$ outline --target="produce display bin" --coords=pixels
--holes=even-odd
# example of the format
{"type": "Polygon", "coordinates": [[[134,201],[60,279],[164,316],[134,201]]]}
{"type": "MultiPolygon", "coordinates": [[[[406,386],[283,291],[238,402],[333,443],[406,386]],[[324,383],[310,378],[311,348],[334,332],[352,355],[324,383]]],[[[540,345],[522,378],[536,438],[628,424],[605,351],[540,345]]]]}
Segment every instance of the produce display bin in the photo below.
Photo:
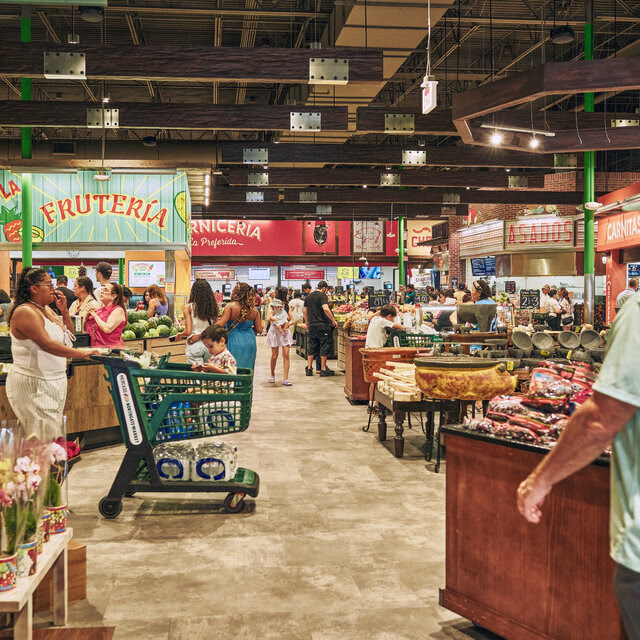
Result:
{"type": "Polygon", "coordinates": [[[195,372],[188,364],[168,363],[166,357],[162,358],[158,369],[142,369],[136,361],[124,359],[115,349],[113,355],[93,357],[108,370],[108,381],[118,416],[122,437],[127,449],[108,495],[100,500],[99,511],[106,518],[116,518],[122,510],[122,498],[131,496],[138,492],[227,492],[224,502],[225,510],[236,513],[243,508],[245,496],[257,497],[259,490],[259,475],[250,469],[238,468],[235,477],[229,481],[182,481],[161,479],[157,471],[152,446],[162,443],[215,436],[244,431],[248,428],[251,414],[253,382],[253,370],[240,368],[237,375],[229,375],[195,372]]]}

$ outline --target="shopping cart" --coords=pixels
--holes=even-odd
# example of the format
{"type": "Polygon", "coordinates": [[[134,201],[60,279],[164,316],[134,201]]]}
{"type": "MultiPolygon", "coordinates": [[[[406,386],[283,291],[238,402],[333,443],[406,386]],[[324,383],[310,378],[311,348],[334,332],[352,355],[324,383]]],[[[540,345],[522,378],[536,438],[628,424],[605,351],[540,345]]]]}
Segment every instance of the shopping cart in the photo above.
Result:
{"type": "Polygon", "coordinates": [[[390,329],[388,338],[385,347],[430,347],[436,344],[440,344],[445,342],[444,338],[438,335],[424,334],[413,334],[394,329],[390,329]]]}
{"type": "Polygon", "coordinates": [[[253,470],[238,468],[233,480],[199,481],[163,480],[158,474],[153,453],[153,446],[162,443],[217,436],[247,430],[251,412],[253,372],[249,369],[238,369],[238,375],[228,375],[194,372],[188,364],[169,363],[167,357],[162,357],[158,369],[144,369],[135,361],[125,359],[115,350],[108,356],[92,356],[104,365],[108,372],[105,378],[110,384],[110,390],[116,408],[126,452],[108,495],[102,498],[99,504],[99,512],[106,518],[116,518],[122,510],[122,497],[132,497],[136,492],[227,492],[223,507],[229,512],[238,513],[244,506],[245,496],[257,497],[259,490],[259,476],[253,470]]]}

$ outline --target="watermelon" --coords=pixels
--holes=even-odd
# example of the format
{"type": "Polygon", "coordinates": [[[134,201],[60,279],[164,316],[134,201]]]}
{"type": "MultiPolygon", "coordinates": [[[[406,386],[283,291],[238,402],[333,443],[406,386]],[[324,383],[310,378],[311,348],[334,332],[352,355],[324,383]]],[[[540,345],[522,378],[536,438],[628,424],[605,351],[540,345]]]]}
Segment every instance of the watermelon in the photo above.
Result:
{"type": "Polygon", "coordinates": [[[152,318],[148,318],[147,322],[148,322],[150,328],[157,328],[158,324],[158,319],[155,317],[150,317],[152,318]]]}
{"type": "Polygon", "coordinates": [[[151,337],[149,334],[148,330],[147,332],[144,333],[142,337],[143,339],[147,339],[151,337]]]}
{"type": "Polygon", "coordinates": [[[170,333],[171,336],[177,335],[179,332],[180,334],[181,328],[179,327],[175,326],[171,328],[170,333]]]}
{"type": "Polygon", "coordinates": [[[139,310],[135,312],[137,321],[143,320],[145,321],[149,319],[147,311],[143,310],[139,310]]]}
{"type": "Polygon", "coordinates": [[[159,324],[165,325],[170,328],[173,326],[173,322],[169,316],[167,315],[162,315],[158,320],[159,324]]]}
{"type": "Polygon", "coordinates": [[[158,331],[157,329],[152,327],[147,331],[148,337],[152,338],[159,337],[158,331]]]}
{"type": "Polygon", "coordinates": [[[137,317],[137,311],[133,310],[135,311],[129,311],[127,314],[127,319],[128,323],[132,324],[136,322],[138,318],[137,317]]]}
{"type": "Polygon", "coordinates": [[[137,322],[132,325],[134,333],[137,338],[142,338],[146,332],[148,328],[144,325],[138,322],[137,322]]]}
{"type": "Polygon", "coordinates": [[[136,324],[137,324],[143,327],[146,332],[150,327],[149,324],[147,320],[138,320],[136,324]]]}
{"type": "Polygon", "coordinates": [[[136,335],[134,331],[132,330],[125,330],[122,335],[123,336],[123,340],[127,341],[136,339],[136,335]]]}
{"type": "Polygon", "coordinates": [[[133,323],[128,322],[125,326],[123,331],[134,331],[133,327],[133,323]]]}
{"type": "Polygon", "coordinates": [[[167,326],[164,324],[160,324],[157,328],[157,330],[158,336],[163,337],[167,337],[171,335],[171,328],[167,326]]]}

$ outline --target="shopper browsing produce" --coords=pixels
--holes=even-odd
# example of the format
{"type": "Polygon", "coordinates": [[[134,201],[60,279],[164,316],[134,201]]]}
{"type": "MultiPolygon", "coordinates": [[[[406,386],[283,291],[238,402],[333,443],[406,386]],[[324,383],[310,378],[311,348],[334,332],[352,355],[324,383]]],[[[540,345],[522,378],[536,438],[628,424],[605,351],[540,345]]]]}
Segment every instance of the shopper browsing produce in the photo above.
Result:
{"type": "Polygon", "coordinates": [[[614,585],[628,638],[632,640],[640,640],[640,489],[640,392],[637,381],[640,370],[640,341],[637,328],[640,324],[640,292],[627,300],[609,332],[606,356],[599,376],[593,387],[594,393],[569,419],[556,446],[518,487],[517,502],[521,514],[532,523],[541,522],[543,502],[554,485],[591,463],[610,443],[613,450],[612,456],[610,533],[611,555],[617,564],[614,585]]]}
{"type": "Polygon", "coordinates": [[[145,300],[148,293],[148,314],[150,318],[155,317],[160,317],[168,314],[168,301],[164,293],[158,285],[151,285],[145,293],[145,300]]]}
{"type": "Polygon", "coordinates": [[[379,311],[374,314],[369,323],[366,339],[365,348],[381,348],[385,345],[388,335],[387,329],[392,329],[403,330],[403,326],[395,321],[397,314],[396,308],[391,305],[385,305],[379,311]]]}
{"type": "Polygon", "coordinates": [[[228,333],[222,326],[208,326],[203,331],[201,335],[201,341],[210,354],[210,358],[209,362],[193,363],[192,369],[206,372],[233,375],[237,375],[237,365],[236,360],[227,348],[228,333]]]}
{"type": "Polygon", "coordinates": [[[494,302],[491,298],[491,289],[486,281],[482,279],[479,280],[475,281],[474,280],[471,292],[471,299],[476,304],[493,304],[494,302]]]}
{"type": "Polygon", "coordinates": [[[218,319],[217,324],[226,328],[228,332],[228,338],[227,342],[228,348],[235,358],[239,367],[254,369],[257,348],[255,336],[261,334],[263,329],[262,319],[255,308],[255,293],[252,287],[246,283],[237,283],[231,295],[231,301],[224,308],[222,316],[218,319]]]}
{"type": "Polygon", "coordinates": [[[98,351],[91,349],[73,349],[73,324],[66,305],[66,299],[61,293],[54,291],[51,276],[43,269],[26,268],[20,275],[16,288],[15,303],[8,315],[10,329],[13,366],[7,376],[6,391],[9,402],[19,421],[32,430],[39,427],[56,433],[36,433],[41,440],[45,435],[58,437],[67,393],[66,358],[88,359],[98,351]],[[55,300],[62,316],[57,316],[48,306],[55,300]]]}
{"type": "Polygon", "coordinates": [[[86,321],[85,327],[91,338],[91,346],[99,347],[122,348],[123,344],[122,334],[127,321],[122,288],[119,284],[110,282],[101,288],[101,298],[102,306],[97,309],[89,309],[89,316],[86,321]]]}
{"type": "Polygon", "coordinates": [[[288,378],[290,366],[290,347],[293,343],[289,329],[291,322],[291,317],[286,299],[287,295],[287,290],[283,288],[278,288],[275,299],[271,302],[269,316],[270,328],[265,342],[266,346],[271,347],[272,352],[270,362],[270,370],[271,374],[268,383],[275,383],[275,370],[278,357],[279,349],[282,348],[283,363],[283,386],[290,386],[293,384],[288,378]]]}
{"type": "Polygon", "coordinates": [[[327,358],[333,349],[333,327],[337,327],[337,323],[334,318],[328,304],[328,298],[326,294],[328,286],[326,281],[322,280],[318,284],[316,290],[308,295],[304,302],[304,314],[305,322],[309,328],[309,339],[308,362],[305,370],[307,376],[313,375],[313,361],[316,355],[320,355],[321,359],[320,377],[334,376],[334,372],[326,367],[327,358]]]}
{"type": "Polygon", "coordinates": [[[92,309],[96,310],[101,306],[94,296],[93,282],[88,276],[79,276],[75,281],[73,290],[76,298],[69,310],[70,316],[80,316],[82,326],[81,330],[84,332],[87,318],[90,310],[92,309]]]}
{"type": "Polygon", "coordinates": [[[214,324],[218,319],[219,312],[217,303],[208,280],[198,279],[192,285],[188,304],[184,308],[184,331],[176,335],[177,339],[187,338],[185,353],[188,361],[193,364],[200,364],[210,359],[210,352],[202,341],[202,335],[205,329],[214,324]]]}

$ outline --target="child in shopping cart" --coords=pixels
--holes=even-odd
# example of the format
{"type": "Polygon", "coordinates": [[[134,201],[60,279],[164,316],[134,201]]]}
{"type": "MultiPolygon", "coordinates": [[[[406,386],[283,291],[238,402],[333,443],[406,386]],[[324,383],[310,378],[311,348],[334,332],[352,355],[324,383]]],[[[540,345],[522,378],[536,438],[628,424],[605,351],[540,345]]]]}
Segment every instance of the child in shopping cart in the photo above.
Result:
{"type": "Polygon", "coordinates": [[[227,346],[228,333],[225,328],[218,326],[210,326],[205,328],[201,335],[201,340],[210,353],[212,357],[208,362],[193,364],[192,369],[196,371],[232,375],[237,375],[237,364],[233,355],[228,351],[227,346]]]}

